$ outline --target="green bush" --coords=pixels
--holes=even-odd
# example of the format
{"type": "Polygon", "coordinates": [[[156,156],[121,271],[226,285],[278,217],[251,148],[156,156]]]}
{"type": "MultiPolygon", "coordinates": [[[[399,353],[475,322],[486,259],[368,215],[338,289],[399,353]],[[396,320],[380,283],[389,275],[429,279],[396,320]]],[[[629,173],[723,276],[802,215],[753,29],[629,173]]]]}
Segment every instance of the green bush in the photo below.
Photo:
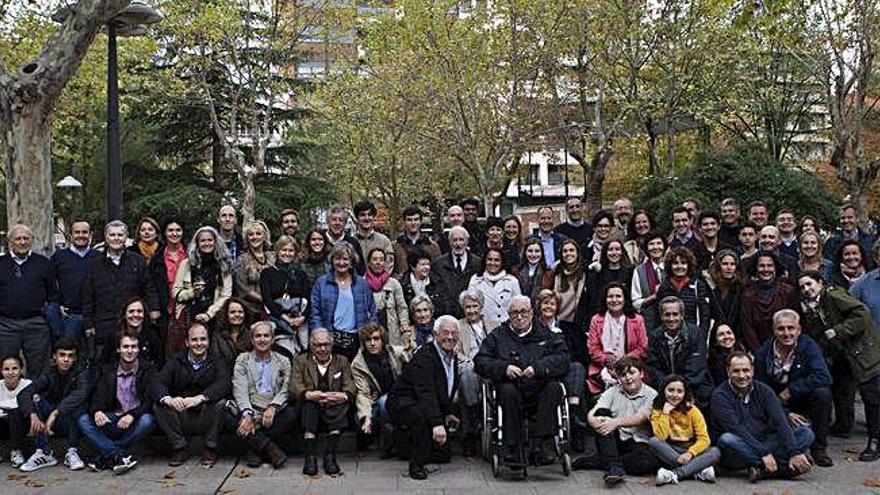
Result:
{"type": "Polygon", "coordinates": [[[660,227],[669,230],[671,222],[671,211],[689,197],[699,198],[705,209],[720,210],[720,202],[728,196],[740,200],[743,216],[746,217],[746,205],[755,199],[766,202],[771,215],[782,208],[791,208],[798,217],[805,214],[812,214],[824,223],[833,222],[838,201],[818,178],[802,171],[784,166],[762,151],[750,148],[733,148],[721,150],[706,150],[697,155],[693,164],[674,179],[664,178],[650,178],[634,199],[635,205],[650,212],[660,227]]]}

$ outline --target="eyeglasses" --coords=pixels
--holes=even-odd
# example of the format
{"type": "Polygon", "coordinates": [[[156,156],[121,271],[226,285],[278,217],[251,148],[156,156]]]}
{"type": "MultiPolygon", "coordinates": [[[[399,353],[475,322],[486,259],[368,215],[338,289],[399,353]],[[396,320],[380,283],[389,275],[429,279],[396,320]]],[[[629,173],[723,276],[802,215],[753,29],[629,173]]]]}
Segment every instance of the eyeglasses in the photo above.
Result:
{"type": "Polygon", "coordinates": [[[311,347],[318,348],[324,348],[329,347],[333,344],[331,343],[313,343],[312,342],[311,347]]]}
{"type": "Polygon", "coordinates": [[[523,309],[521,310],[511,310],[508,312],[511,317],[527,317],[531,313],[531,309],[523,309]]]}

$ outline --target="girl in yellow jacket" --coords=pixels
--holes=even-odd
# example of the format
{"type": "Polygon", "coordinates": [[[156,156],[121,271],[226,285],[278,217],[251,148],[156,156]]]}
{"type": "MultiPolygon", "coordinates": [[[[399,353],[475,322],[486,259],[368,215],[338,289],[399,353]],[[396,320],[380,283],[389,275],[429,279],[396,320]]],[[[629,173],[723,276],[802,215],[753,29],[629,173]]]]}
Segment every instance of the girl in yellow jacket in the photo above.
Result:
{"type": "Polygon", "coordinates": [[[654,435],[649,441],[650,447],[659,458],[663,467],[658,470],[655,482],[657,486],[671,483],[676,484],[681,480],[693,477],[701,481],[715,483],[714,465],[720,461],[721,453],[717,447],[711,447],[706,422],[702,413],[694,404],[692,392],[684,377],[674,374],[667,377],[662,383],[651,413],[651,423],[654,435]]]}

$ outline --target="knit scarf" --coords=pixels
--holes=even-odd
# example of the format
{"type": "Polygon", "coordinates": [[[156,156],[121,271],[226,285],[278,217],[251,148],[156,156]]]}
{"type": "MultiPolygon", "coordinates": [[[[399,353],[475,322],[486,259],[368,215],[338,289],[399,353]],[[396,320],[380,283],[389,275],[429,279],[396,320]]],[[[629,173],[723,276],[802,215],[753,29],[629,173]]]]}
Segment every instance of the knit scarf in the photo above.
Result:
{"type": "Polygon", "coordinates": [[[845,264],[841,263],[840,268],[841,273],[851,282],[860,277],[865,273],[864,266],[860,265],[854,269],[848,268],[845,264]]]}
{"type": "Polygon", "coordinates": [[[139,251],[145,259],[148,265],[154,256],[158,249],[160,244],[155,241],[149,244],[142,241],[138,241],[138,247],[139,251]]]}
{"type": "Polygon", "coordinates": [[[690,276],[680,277],[682,278],[672,276],[669,279],[671,285],[676,288],[677,291],[680,292],[689,284],[690,280],[690,276]]]}
{"type": "Polygon", "coordinates": [[[493,284],[493,285],[503,278],[507,275],[506,271],[502,269],[502,270],[497,273],[493,275],[486,271],[483,273],[483,278],[493,284]]]}
{"type": "Polygon", "coordinates": [[[375,274],[371,269],[367,269],[364,278],[371,290],[375,293],[381,291],[389,279],[390,275],[387,269],[379,274],[375,274]]]}

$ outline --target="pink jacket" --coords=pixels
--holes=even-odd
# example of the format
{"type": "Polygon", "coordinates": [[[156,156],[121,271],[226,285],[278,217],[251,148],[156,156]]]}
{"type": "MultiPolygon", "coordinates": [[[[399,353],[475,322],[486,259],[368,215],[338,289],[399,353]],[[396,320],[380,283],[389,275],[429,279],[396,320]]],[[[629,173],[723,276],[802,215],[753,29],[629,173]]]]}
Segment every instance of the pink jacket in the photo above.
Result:
{"type": "MultiPolygon", "coordinates": [[[[587,343],[587,348],[590,359],[587,375],[587,386],[590,394],[598,394],[604,391],[605,387],[600,375],[601,371],[606,365],[606,354],[602,346],[602,336],[605,313],[597,313],[592,318],[590,324],[587,343]]],[[[625,345],[625,356],[634,357],[644,362],[647,358],[648,338],[642,315],[635,314],[626,318],[625,323],[626,338],[625,345]]]]}

